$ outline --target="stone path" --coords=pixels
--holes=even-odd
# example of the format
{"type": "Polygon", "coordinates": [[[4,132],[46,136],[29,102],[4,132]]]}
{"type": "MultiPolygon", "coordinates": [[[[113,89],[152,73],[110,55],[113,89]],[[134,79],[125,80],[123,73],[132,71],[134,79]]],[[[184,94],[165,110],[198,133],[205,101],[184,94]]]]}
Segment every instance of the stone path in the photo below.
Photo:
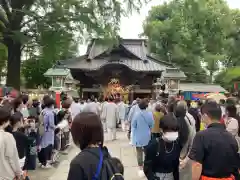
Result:
{"type": "MultiPolygon", "coordinates": [[[[117,134],[118,140],[111,142],[106,142],[105,144],[108,148],[111,155],[120,158],[124,166],[124,171],[125,180],[140,180],[140,179],[137,174],[138,170],[135,152],[135,150],[130,144],[129,146],[129,141],[127,140],[126,133],[121,132],[117,132],[117,134]]],[[[62,160],[58,167],[53,169],[47,170],[44,169],[42,170],[39,169],[33,172],[30,172],[30,179],[33,180],[38,180],[42,179],[47,180],[67,180],[68,171],[69,169],[69,165],[72,159],[79,153],[79,149],[78,148],[74,146],[65,157],[63,154],[62,160]]]]}

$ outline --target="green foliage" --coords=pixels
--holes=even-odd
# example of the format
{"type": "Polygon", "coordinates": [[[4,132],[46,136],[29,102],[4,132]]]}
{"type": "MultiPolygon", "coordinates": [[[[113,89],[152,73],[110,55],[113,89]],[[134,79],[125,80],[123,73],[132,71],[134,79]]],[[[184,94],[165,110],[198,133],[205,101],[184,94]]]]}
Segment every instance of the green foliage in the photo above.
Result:
{"type": "Polygon", "coordinates": [[[40,34],[39,39],[38,47],[39,53],[39,55],[30,54],[33,52],[31,48],[28,51],[30,55],[29,59],[23,62],[22,67],[22,73],[26,81],[25,85],[26,85],[27,88],[35,88],[41,85],[47,88],[50,84],[49,78],[44,77],[43,75],[47,70],[48,69],[52,67],[54,63],[58,60],[62,60],[76,56],[77,50],[77,44],[78,43],[73,40],[73,35],[63,30],[61,32],[60,30],[56,32],[50,31],[44,31],[40,34]]]}
{"type": "MultiPolygon", "coordinates": [[[[1,31],[4,38],[4,42],[9,49],[11,56],[8,57],[8,72],[7,83],[19,89],[20,76],[18,80],[18,73],[20,69],[20,61],[21,53],[15,53],[20,50],[20,48],[27,52],[30,57],[29,63],[35,59],[42,62],[40,63],[46,68],[60,57],[62,58],[69,57],[70,48],[76,49],[75,44],[86,38],[95,37],[110,39],[115,38],[119,31],[120,19],[122,14],[130,13],[134,9],[139,10],[142,4],[146,0],[125,0],[123,1],[113,0],[50,0],[2,0],[0,6],[6,13],[8,21],[1,21],[2,16],[0,11],[0,21],[5,29],[1,31]],[[59,42],[59,37],[62,42],[59,42]],[[66,43],[64,48],[63,43],[66,43]]],[[[25,78],[27,73],[23,70],[25,78]]]]}
{"type": "Polygon", "coordinates": [[[229,67],[240,66],[240,53],[239,49],[240,43],[240,10],[238,9],[234,9],[236,10],[232,10],[231,13],[233,19],[232,24],[232,30],[228,36],[228,38],[226,42],[225,50],[227,58],[223,61],[223,64],[227,67],[229,67]]]}
{"type": "Polygon", "coordinates": [[[4,69],[6,64],[7,56],[8,50],[7,52],[7,47],[2,43],[3,37],[1,32],[6,28],[5,24],[8,23],[8,19],[6,14],[2,7],[0,5],[0,80],[2,76],[6,74],[3,73],[3,69],[4,69]]]}
{"type": "Polygon", "coordinates": [[[235,12],[235,16],[232,15],[232,12],[224,0],[185,0],[181,1],[177,0],[173,0],[169,2],[152,8],[144,23],[144,35],[148,37],[150,41],[150,48],[152,52],[158,54],[164,61],[169,59],[168,55],[171,54],[171,61],[181,68],[188,75],[187,80],[202,82],[211,80],[213,75],[219,68],[219,62],[224,62],[228,57],[226,51],[230,43],[228,35],[236,30],[236,25],[235,21],[236,17],[240,17],[239,14],[235,12]],[[205,71],[201,65],[203,63],[207,64],[206,68],[209,72],[210,78],[208,78],[205,71]],[[196,74],[202,74],[202,78],[197,78],[196,74]]]}
{"type": "Polygon", "coordinates": [[[224,70],[223,70],[218,74],[217,74],[215,78],[215,82],[220,84],[224,87],[228,89],[232,89],[235,82],[239,82],[240,78],[240,66],[235,66],[237,67],[228,68],[224,70]]]}
{"type": "Polygon", "coordinates": [[[46,72],[46,65],[42,63],[40,59],[31,59],[24,61],[22,65],[22,72],[24,76],[25,80],[25,86],[28,88],[36,88],[41,85],[44,87],[48,87],[50,85],[50,81],[49,79],[44,77],[43,74],[44,73],[46,72]]]}

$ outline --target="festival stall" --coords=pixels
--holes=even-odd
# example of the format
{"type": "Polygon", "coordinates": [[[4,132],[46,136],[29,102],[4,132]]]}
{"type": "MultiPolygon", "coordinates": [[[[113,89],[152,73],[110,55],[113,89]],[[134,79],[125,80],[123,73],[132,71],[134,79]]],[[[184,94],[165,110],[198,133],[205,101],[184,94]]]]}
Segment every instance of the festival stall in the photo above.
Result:
{"type": "Polygon", "coordinates": [[[221,99],[225,100],[228,98],[222,93],[207,93],[207,95],[206,93],[204,97],[207,99],[212,99],[216,101],[218,104],[221,99]]]}
{"type": "Polygon", "coordinates": [[[219,85],[213,84],[194,83],[180,83],[179,86],[180,93],[184,98],[186,100],[197,100],[204,99],[206,95],[206,94],[213,93],[219,93],[223,94],[227,91],[219,85]]]}

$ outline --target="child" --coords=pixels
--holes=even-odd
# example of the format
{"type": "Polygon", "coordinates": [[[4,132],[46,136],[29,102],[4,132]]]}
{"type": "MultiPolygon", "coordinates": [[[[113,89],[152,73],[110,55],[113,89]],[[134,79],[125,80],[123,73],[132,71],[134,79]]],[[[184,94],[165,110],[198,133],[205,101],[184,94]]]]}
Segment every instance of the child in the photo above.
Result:
{"type": "Polygon", "coordinates": [[[12,128],[12,130],[11,132],[13,136],[15,139],[18,152],[19,160],[21,167],[22,168],[23,168],[26,160],[26,154],[28,147],[28,137],[22,132],[18,130],[23,127],[22,118],[21,114],[19,113],[14,113],[10,118],[10,124],[12,128]]]}
{"type": "Polygon", "coordinates": [[[54,148],[52,158],[52,163],[57,163],[59,158],[59,152],[61,148],[61,129],[58,127],[57,127],[54,132],[55,133],[54,142],[54,148]]]}
{"type": "Polygon", "coordinates": [[[27,152],[26,161],[24,168],[24,169],[29,170],[35,170],[36,168],[37,149],[37,145],[38,139],[39,138],[37,133],[37,129],[35,125],[36,119],[36,117],[34,116],[29,116],[28,119],[28,123],[29,125],[27,130],[28,140],[28,148],[27,152]]]}

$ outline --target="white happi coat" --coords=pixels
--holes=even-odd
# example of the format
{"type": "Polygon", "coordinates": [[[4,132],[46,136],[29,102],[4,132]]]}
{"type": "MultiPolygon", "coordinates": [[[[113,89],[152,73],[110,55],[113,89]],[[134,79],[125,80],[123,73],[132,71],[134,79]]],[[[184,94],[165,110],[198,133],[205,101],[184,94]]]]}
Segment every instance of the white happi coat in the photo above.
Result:
{"type": "Polygon", "coordinates": [[[118,107],[115,103],[111,102],[107,102],[109,103],[106,103],[104,109],[103,107],[102,118],[106,120],[107,128],[111,129],[115,129],[119,118],[118,107]]]}
{"type": "Polygon", "coordinates": [[[122,121],[125,120],[126,108],[126,104],[122,101],[117,104],[118,108],[119,117],[118,115],[119,119],[120,120],[122,121]]]}

